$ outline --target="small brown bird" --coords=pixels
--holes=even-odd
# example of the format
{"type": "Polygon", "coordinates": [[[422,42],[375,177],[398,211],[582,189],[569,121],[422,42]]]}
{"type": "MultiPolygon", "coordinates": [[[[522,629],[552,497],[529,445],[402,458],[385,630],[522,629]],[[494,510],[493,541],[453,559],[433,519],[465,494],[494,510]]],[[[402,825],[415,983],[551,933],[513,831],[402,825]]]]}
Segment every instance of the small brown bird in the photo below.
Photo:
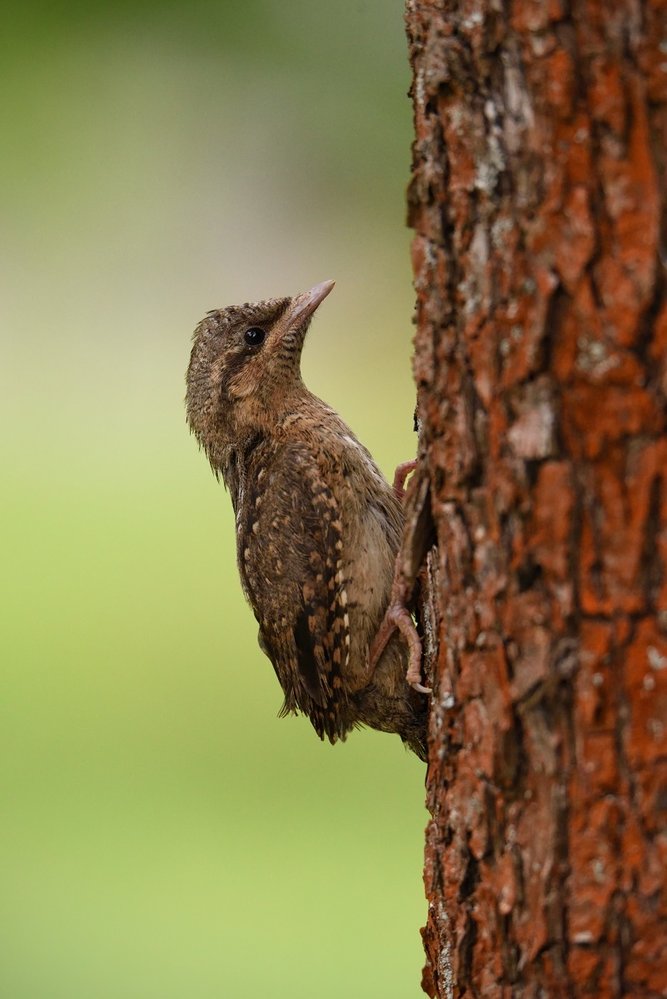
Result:
{"type": "Polygon", "coordinates": [[[335,284],[327,280],[301,295],[212,311],[196,328],[187,376],[187,419],[216,476],[221,475],[230,492],[236,517],[237,555],[242,585],[259,625],[259,644],[273,665],[285,696],[282,714],[304,711],[320,737],[335,742],[359,724],[397,734],[423,760],[426,754],[426,698],[407,683],[408,647],[396,632],[390,637],[373,669],[369,664],[369,651],[388,605],[403,519],[401,503],[367,451],[335,411],[305,388],[300,371],[301,350],[313,313],[335,284]]]}

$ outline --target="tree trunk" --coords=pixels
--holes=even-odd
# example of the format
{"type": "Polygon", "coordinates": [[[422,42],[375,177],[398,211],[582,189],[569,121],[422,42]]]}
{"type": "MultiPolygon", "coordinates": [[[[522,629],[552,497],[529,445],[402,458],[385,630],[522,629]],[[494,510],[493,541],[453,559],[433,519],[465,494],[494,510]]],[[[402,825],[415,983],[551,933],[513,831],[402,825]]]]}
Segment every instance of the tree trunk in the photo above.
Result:
{"type": "Polygon", "coordinates": [[[667,4],[655,0],[407,0],[416,135],[409,201],[417,298],[416,373],[422,429],[421,483],[426,482],[437,547],[431,562],[435,640],[430,651],[433,679],[425,883],[429,903],[424,990],[435,997],[664,996],[667,992],[665,781],[667,769],[667,311],[664,268],[667,113],[667,4]]]}

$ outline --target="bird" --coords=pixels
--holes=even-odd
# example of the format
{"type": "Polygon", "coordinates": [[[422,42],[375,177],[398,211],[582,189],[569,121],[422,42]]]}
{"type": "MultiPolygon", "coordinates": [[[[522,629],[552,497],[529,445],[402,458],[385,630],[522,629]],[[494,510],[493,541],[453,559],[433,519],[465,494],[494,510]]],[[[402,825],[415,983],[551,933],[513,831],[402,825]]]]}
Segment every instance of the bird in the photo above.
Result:
{"type": "Polygon", "coordinates": [[[427,702],[419,685],[406,682],[411,649],[393,626],[372,646],[389,606],[404,517],[401,501],[367,450],[333,408],[309,391],[301,376],[302,347],[314,313],[335,286],[329,279],[300,294],[210,311],[195,329],[186,379],[187,422],[216,477],[222,479],[230,494],[235,516],[238,567],[243,591],[259,624],[259,645],[273,666],[285,698],[280,714],[304,713],[320,738],[336,743],[361,726],[396,734],[422,761],[426,759],[427,702]],[[371,666],[371,647],[379,649],[371,666]]]}

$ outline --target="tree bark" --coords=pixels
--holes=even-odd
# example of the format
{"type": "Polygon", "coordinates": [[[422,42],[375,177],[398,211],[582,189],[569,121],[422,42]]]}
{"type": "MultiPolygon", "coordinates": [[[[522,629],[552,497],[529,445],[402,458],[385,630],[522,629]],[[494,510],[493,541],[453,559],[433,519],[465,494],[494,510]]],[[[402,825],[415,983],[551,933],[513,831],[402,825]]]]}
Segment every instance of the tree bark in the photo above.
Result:
{"type": "Polygon", "coordinates": [[[430,562],[434,640],[426,642],[433,676],[425,879],[429,907],[423,989],[434,997],[665,996],[667,991],[665,783],[667,772],[667,308],[664,265],[667,114],[667,3],[655,0],[408,0],[407,17],[416,133],[409,201],[417,307],[415,368],[423,450],[411,495],[426,498],[437,544],[430,562]]]}

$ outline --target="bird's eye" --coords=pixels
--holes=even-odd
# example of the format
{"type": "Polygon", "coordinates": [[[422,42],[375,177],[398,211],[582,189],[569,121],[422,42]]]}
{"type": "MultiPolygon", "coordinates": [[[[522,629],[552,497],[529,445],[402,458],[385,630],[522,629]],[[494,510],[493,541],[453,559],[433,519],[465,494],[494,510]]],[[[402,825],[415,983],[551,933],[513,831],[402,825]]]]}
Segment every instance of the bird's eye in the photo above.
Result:
{"type": "Polygon", "coordinates": [[[256,327],[248,328],[244,335],[245,342],[250,346],[259,346],[264,342],[266,335],[265,331],[262,328],[256,327]]]}

